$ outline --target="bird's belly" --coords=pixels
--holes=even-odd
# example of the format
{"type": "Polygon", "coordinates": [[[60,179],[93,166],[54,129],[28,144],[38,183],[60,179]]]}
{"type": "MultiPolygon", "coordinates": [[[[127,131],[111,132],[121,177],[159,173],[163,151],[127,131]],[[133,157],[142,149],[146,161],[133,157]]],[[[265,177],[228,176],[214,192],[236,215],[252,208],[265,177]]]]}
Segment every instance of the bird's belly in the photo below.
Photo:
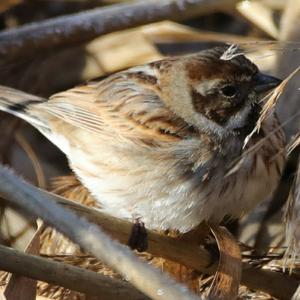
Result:
{"type": "Polygon", "coordinates": [[[177,178],[174,169],[174,176],[165,176],[162,168],[148,167],[137,172],[120,168],[111,169],[99,168],[99,164],[91,164],[87,161],[71,166],[82,182],[99,202],[103,211],[116,217],[131,220],[139,217],[145,223],[147,228],[159,230],[173,229],[182,232],[187,232],[203,221],[218,222],[226,215],[238,216],[249,210],[272,193],[278,182],[283,165],[283,158],[276,159],[267,169],[262,158],[258,155],[257,157],[251,156],[247,158],[237,171],[230,175],[225,177],[220,174],[213,174],[212,178],[204,182],[199,179],[199,184],[195,185],[195,178],[177,178]]]}

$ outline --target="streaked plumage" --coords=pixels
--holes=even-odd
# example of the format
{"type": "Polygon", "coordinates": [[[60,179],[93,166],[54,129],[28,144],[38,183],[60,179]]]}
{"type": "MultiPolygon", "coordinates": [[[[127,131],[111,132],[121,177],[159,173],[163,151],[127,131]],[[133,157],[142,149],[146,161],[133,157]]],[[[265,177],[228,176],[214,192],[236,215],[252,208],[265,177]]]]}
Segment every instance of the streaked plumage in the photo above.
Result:
{"type": "Polygon", "coordinates": [[[284,153],[275,156],[284,146],[284,137],[274,114],[264,122],[261,132],[255,135],[243,150],[245,136],[251,132],[259,115],[258,86],[267,78],[270,89],[280,82],[270,77],[261,77],[256,66],[241,55],[229,60],[220,59],[225,49],[219,48],[188,56],[169,58],[143,66],[133,68],[110,76],[102,81],[89,83],[55,95],[47,100],[4,87],[0,87],[0,109],[25,119],[39,130],[65,153],[75,174],[101,204],[104,211],[117,217],[131,219],[140,218],[148,228],[161,230],[170,229],[187,232],[204,220],[219,222],[226,215],[238,216],[252,208],[271,194],[278,182],[284,163],[284,153]],[[263,138],[263,143],[254,151],[247,150],[263,138]]]}

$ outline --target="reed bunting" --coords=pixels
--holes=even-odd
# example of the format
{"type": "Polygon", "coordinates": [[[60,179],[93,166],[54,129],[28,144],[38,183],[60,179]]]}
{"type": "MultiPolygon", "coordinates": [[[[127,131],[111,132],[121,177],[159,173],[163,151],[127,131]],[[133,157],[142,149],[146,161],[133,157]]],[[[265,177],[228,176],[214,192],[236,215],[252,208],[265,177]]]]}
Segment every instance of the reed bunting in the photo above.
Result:
{"type": "Polygon", "coordinates": [[[253,129],[259,116],[261,105],[259,101],[264,93],[277,86],[281,81],[273,77],[260,73],[256,65],[240,54],[230,59],[221,59],[226,48],[220,47],[185,56],[168,58],[114,74],[101,81],[93,81],[45,99],[3,86],[0,87],[0,109],[23,119],[35,127],[66,154],[72,169],[82,183],[98,201],[105,212],[119,218],[143,221],[148,229],[163,230],[175,230],[182,233],[189,231],[203,221],[218,223],[227,215],[237,217],[248,211],[271,194],[279,181],[285,160],[284,147],[284,137],[274,113],[265,121],[259,133],[254,134],[247,146],[243,148],[245,138],[253,129]],[[252,151],[253,144],[258,146],[252,151]]]}

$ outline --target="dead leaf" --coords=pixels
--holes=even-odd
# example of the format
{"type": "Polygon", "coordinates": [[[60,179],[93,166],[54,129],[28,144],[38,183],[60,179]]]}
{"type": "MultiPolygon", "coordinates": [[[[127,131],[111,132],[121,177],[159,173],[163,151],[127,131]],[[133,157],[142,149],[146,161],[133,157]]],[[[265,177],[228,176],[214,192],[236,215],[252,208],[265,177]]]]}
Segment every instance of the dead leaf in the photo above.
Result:
{"type": "Polygon", "coordinates": [[[235,239],[229,232],[225,227],[217,226],[211,226],[211,230],[217,242],[219,250],[220,255],[218,267],[208,294],[208,299],[219,300],[230,300],[237,299],[238,295],[238,291],[241,278],[242,263],[241,258],[240,248],[235,239]]]}

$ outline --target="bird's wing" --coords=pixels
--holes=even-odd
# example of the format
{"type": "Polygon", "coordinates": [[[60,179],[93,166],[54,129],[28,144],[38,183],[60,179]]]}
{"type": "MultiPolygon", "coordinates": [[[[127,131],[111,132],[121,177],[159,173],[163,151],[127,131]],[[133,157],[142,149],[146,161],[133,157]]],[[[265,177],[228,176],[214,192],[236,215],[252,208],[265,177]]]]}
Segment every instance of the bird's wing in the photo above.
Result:
{"type": "Polygon", "coordinates": [[[60,119],[72,125],[95,133],[101,135],[106,131],[116,132],[123,136],[131,136],[148,139],[154,138],[158,140],[172,140],[181,139],[195,134],[195,130],[190,126],[181,118],[172,113],[162,100],[159,90],[153,82],[152,86],[149,82],[141,82],[139,78],[135,78],[131,73],[123,72],[109,77],[103,81],[97,82],[91,82],[86,84],[52,96],[48,101],[36,105],[34,109],[43,110],[60,119]]]}

